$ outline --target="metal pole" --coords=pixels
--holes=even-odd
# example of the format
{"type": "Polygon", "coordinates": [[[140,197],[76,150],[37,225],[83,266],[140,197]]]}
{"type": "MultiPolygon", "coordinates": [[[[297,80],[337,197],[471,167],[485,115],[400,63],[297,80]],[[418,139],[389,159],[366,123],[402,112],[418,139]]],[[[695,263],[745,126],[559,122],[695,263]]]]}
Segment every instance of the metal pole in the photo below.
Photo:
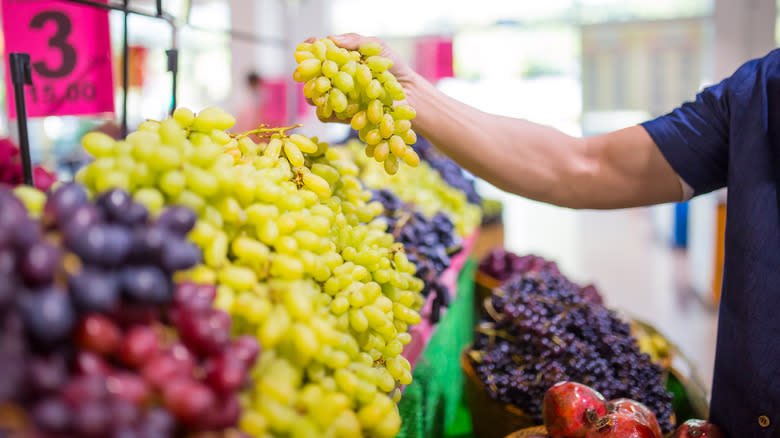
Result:
{"type": "Polygon", "coordinates": [[[129,82],[128,78],[129,72],[128,60],[129,56],[128,35],[128,16],[129,14],[127,8],[128,4],[128,0],[124,0],[123,35],[123,84],[122,82],[123,90],[122,108],[121,131],[121,137],[125,137],[128,132],[127,110],[128,104],[128,94],[129,82]]]}
{"type": "Polygon", "coordinates": [[[173,49],[167,50],[166,54],[168,58],[168,69],[172,74],[172,96],[170,109],[169,111],[171,115],[173,112],[176,108],[177,104],[177,84],[178,62],[178,50],[174,48],[173,49]]]}
{"type": "Polygon", "coordinates": [[[33,176],[30,153],[28,132],[26,107],[24,89],[24,85],[32,85],[32,79],[29,53],[10,53],[9,58],[11,77],[14,88],[15,101],[19,134],[20,152],[22,163],[23,178],[26,185],[33,186],[33,176]]]}

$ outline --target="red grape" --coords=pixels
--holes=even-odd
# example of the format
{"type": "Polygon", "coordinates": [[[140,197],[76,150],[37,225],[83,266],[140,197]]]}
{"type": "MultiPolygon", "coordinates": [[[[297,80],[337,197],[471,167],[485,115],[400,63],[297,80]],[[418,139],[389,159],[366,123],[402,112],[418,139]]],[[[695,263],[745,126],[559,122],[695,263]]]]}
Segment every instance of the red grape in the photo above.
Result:
{"type": "Polygon", "coordinates": [[[228,348],[227,354],[231,355],[241,360],[246,368],[250,369],[254,363],[260,351],[260,346],[256,337],[248,335],[242,335],[232,341],[228,348]]]}
{"type": "Polygon", "coordinates": [[[110,355],[116,350],[120,342],[122,334],[119,329],[108,317],[98,314],[92,314],[83,318],[77,330],[77,338],[81,347],[101,355],[110,355]]]}
{"type": "Polygon", "coordinates": [[[157,334],[154,329],[148,326],[135,326],[126,335],[121,344],[119,350],[120,357],[124,364],[136,368],[141,366],[159,352],[159,339],[157,334]]]}
{"type": "Polygon", "coordinates": [[[116,397],[120,398],[139,405],[143,404],[151,397],[151,391],[146,381],[140,376],[136,374],[128,372],[117,372],[107,377],[107,387],[109,392],[116,397]]]}
{"type": "Polygon", "coordinates": [[[100,375],[107,375],[110,371],[110,367],[106,361],[100,356],[92,352],[84,350],[82,350],[77,353],[75,361],[76,366],[76,370],[79,374],[86,375],[91,375],[95,374],[100,375]]]}
{"type": "Polygon", "coordinates": [[[205,381],[213,389],[222,394],[230,393],[242,386],[247,376],[247,370],[243,363],[239,358],[226,354],[222,354],[209,361],[205,381]]]}
{"type": "Polygon", "coordinates": [[[181,421],[186,424],[197,424],[203,417],[206,414],[215,407],[216,399],[213,392],[209,388],[202,384],[189,379],[181,378],[168,383],[165,387],[163,393],[165,406],[181,421]]]}

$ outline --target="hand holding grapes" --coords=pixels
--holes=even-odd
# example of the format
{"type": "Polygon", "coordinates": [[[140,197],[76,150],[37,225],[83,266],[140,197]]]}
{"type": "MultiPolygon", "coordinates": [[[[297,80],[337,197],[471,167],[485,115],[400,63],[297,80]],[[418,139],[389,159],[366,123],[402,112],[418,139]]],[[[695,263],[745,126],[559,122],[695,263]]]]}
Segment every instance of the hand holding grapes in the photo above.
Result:
{"type": "Polygon", "coordinates": [[[323,121],[348,121],[353,129],[357,131],[361,140],[366,143],[366,155],[383,164],[389,175],[397,172],[400,160],[413,167],[419,163],[419,156],[410,146],[418,140],[410,122],[416,115],[415,109],[405,103],[406,97],[404,87],[392,71],[393,67],[406,79],[414,74],[404,63],[395,64],[398,57],[376,39],[367,39],[354,35],[315,40],[311,38],[296,48],[295,59],[299,64],[293,74],[293,79],[304,83],[303,94],[316,108],[317,116],[323,121]],[[358,48],[353,50],[336,45],[336,39],[346,46],[358,48]],[[390,57],[382,56],[383,52],[390,57]]]}

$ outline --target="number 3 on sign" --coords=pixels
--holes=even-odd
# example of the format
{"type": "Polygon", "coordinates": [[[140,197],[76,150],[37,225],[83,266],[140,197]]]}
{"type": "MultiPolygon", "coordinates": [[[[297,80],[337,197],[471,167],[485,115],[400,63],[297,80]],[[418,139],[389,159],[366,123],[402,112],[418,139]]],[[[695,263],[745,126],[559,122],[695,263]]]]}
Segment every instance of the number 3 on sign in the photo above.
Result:
{"type": "MultiPolygon", "coordinates": [[[[56,0],[1,0],[4,20],[3,30],[6,43],[6,53],[23,52],[30,54],[34,85],[26,88],[29,117],[112,113],[114,109],[114,94],[108,16],[107,11],[86,5],[73,4],[56,0]]],[[[15,105],[10,81],[6,80],[8,109],[10,117],[15,117],[15,105]]],[[[6,78],[10,77],[6,58],[6,78]]]]}

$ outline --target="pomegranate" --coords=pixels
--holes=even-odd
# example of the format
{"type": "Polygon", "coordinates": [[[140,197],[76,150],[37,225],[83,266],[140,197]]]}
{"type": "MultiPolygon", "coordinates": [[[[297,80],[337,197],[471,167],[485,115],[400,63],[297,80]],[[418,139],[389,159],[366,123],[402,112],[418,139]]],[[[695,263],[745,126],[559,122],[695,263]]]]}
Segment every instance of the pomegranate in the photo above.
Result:
{"type": "Polygon", "coordinates": [[[573,382],[564,381],[556,384],[549,388],[545,394],[543,405],[543,419],[549,435],[553,438],[583,438],[596,420],[607,413],[607,406],[606,401],[602,394],[585,385],[573,382]]]}
{"type": "Polygon", "coordinates": [[[656,436],[653,430],[644,420],[641,416],[635,414],[614,412],[600,418],[592,426],[584,438],[655,438],[656,436]]]}
{"type": "Polygon", "coordinates": [[[608,411],[611,413],[624,413],[633,414],[643,418],[648,425],[652,429],[655,434],[656,438],[663,438],[663,434],[659,424],[655,415],[648,407],[641,403],[631,399],[623,398],[610,401],[608,405],[608,411]]]}
{"type": "Polygon", "coordinates": [[[696,419],[692,419],[687,421],[675,431],[671,438],[687,438],[691,437],[702,438],[724,438],[725,436],[718,426],[703,420],[696,419]]]}

